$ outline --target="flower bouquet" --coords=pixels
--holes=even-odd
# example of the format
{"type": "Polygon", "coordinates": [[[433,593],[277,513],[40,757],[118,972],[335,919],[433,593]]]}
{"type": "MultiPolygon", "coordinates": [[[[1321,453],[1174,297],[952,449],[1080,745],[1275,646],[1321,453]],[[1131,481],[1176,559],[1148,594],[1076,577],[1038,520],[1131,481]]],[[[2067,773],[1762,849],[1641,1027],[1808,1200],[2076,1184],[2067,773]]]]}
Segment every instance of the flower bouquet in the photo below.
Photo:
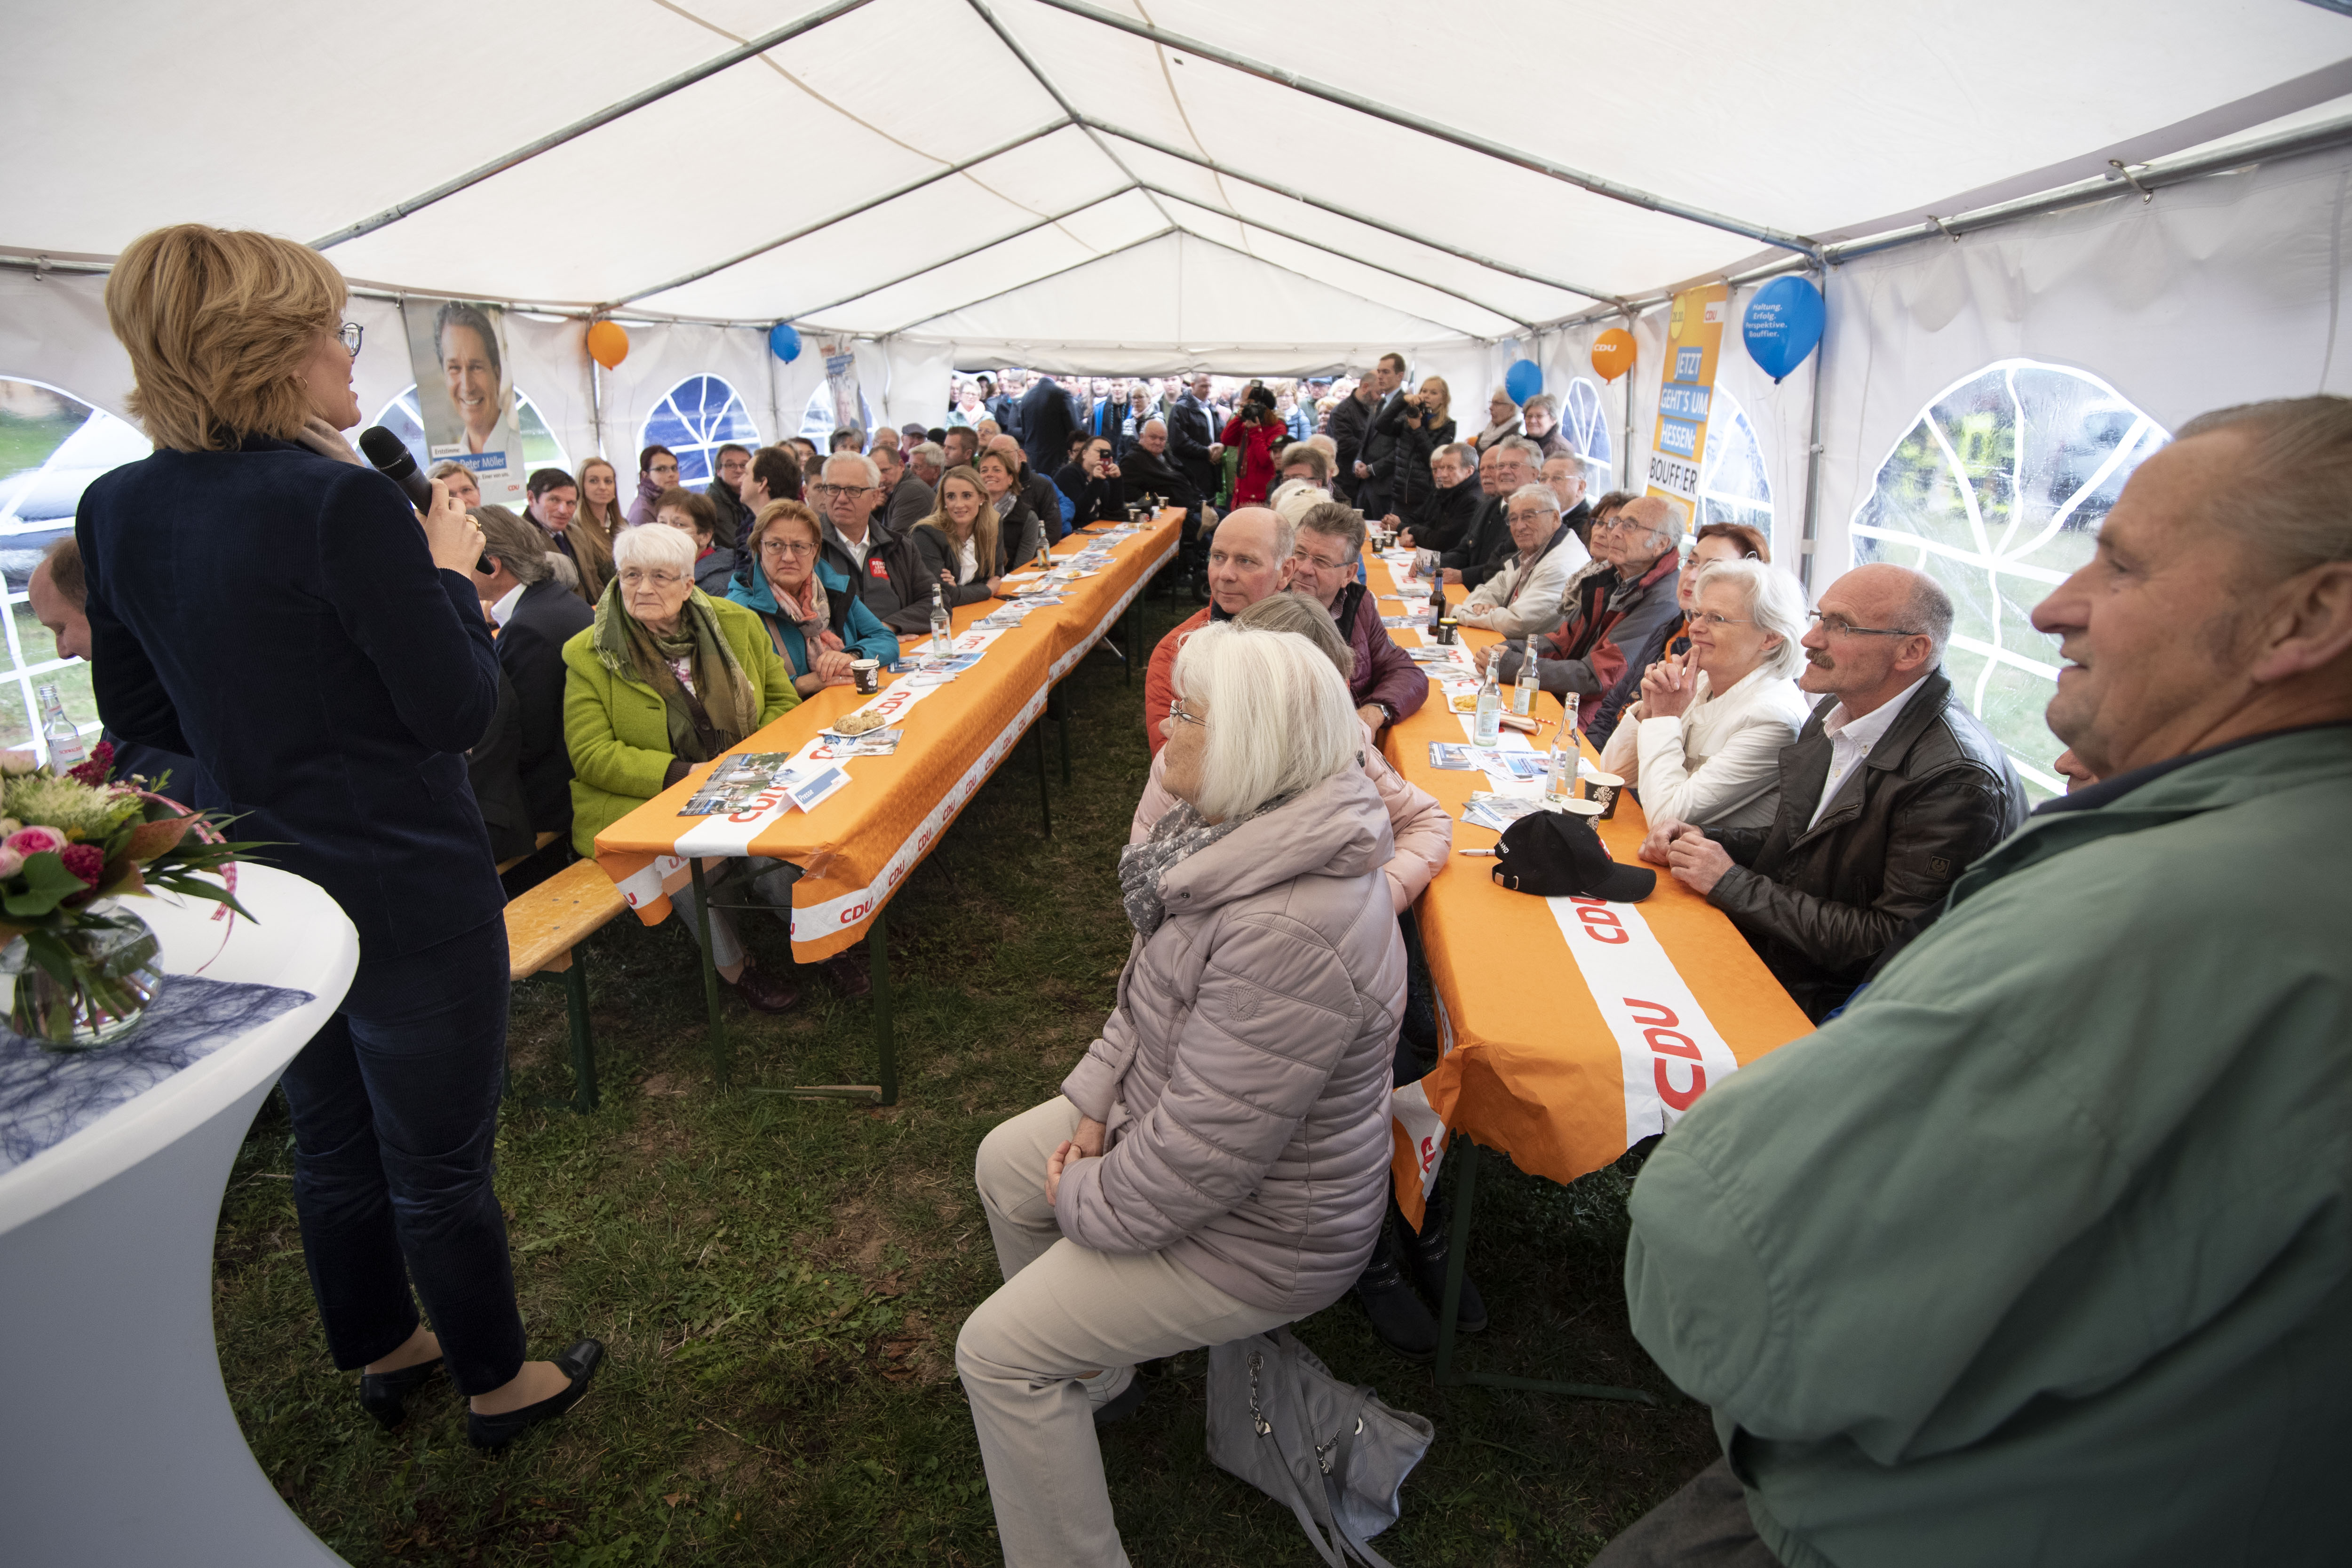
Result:
{"type": "Polygon", "coordinates": [[[159,889],[219,902],[222,915],[246,912],[235,899],[235,860],[259,845],[228,842],[221,831],[229,818],[191,812],[142,786],[144,781],[109,782],[113,748],[100,742],[90,760],[59,775],[22,751],[0,754],[0,974],[15,977],[7,1024],[13,1032],[53,1051],[79,1051],[120,1041],[138,1026],[163,980],[159,942],[142,919],[116,900],[159,889]]]}

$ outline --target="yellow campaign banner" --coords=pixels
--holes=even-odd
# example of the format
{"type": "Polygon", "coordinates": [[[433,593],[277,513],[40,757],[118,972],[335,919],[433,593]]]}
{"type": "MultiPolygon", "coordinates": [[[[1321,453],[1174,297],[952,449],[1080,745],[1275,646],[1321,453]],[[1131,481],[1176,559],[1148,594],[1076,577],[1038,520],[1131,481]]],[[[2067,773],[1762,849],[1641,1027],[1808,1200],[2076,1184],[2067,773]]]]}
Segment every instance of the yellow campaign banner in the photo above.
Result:
{"type": "Polygon", "coordinates": [[[1727,310],[1727,286],[1717,283],[1674,296],[1646,492],[1681,502],[1686,528],[1697,521],[1699,485],[1713,387],[1727,310]]]}

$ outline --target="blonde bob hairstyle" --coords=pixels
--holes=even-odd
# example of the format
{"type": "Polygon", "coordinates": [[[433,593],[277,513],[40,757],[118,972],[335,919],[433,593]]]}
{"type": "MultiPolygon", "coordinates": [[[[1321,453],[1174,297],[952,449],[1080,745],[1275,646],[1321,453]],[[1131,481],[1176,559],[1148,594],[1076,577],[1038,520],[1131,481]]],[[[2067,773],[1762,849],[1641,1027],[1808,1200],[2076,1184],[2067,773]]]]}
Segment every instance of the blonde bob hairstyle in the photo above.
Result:
{"type": "Polygon", "coordinates": [[[1194,700],[1205,709],[1205,735],[1195,807],[1211,821],[1226,821],[1246,816],[1277,797],[1295,794],[1358,765],[1366,739],[1346,682],[1325,653],[1303,636],[1213,623],[1190,636],[1177,654],[1172,680],[1180,697],[1194,700]]]}
{"type": "Polygon", "coordinates": [[[314,350],[319,332],[335,331],[347,296],[346,281],[333,265],[307,246],[260,233],[183,224],[143,234],[121,253],[105,285],[104,299],[110,328],[128,352],[136,382],[127,405],[156,446],[185,452],[232,449],[249,434],[291,440],[311,411],[295,374],[314,350]]]}

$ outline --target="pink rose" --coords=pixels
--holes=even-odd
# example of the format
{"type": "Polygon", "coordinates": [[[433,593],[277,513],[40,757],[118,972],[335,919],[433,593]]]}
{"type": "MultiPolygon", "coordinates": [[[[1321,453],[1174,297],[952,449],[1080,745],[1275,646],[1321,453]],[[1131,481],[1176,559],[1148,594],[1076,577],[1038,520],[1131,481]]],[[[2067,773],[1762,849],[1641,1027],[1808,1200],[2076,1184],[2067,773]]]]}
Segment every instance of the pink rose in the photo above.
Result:
{"type": "Polygon", "coordinates": [[[44,826],[34,826],[25,827],[11,835],[5,841],[5,847],[15,851],[20,856],[28,856],[36,853],[62,851],[68,844],[65,837],[55,829],[44,826]]]}

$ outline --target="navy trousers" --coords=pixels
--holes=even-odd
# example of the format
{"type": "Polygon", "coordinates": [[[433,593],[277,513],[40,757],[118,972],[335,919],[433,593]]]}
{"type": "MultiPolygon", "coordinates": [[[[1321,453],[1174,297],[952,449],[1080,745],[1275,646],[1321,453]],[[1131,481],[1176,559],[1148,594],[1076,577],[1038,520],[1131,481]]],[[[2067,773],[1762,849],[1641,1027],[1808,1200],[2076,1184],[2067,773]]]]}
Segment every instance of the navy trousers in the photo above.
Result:
{"type": "Polygon", "coordinates": [[[497,1388],[519,1374],[525,1351],[503,1216],[493,1189],[493,1145],[502,1087],[509,982],[506,931],[502,918],[416,952],[361,963],[341,1009],[297,1057],[281,1081],[290,1109],[297,1151],[294,1194],[310,1277],[335,1365],[349,1371],[390,1353],[419,1326],[419,1299],[442,1344],[447,1372],[457,1389],[470,1396],[497,1388]]]}

